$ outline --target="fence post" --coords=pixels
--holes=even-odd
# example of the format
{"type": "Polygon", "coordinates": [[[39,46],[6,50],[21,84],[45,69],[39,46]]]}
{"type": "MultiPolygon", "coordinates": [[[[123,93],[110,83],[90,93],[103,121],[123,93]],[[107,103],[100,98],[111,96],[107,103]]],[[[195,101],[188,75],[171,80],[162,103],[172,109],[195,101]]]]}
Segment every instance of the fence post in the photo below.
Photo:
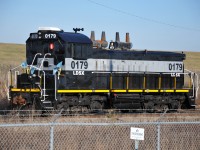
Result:
{"type": "Polygon", "coordinates": [[[50,130],[50,150],[53,150],[53,146],[54,138],[54,125],[51,125],[50,130]]]}
{"type": "Polygon", "coordinates": [[[158,121],[157,128],[157,150],[160,150],[160,123],[158,121]]]}
{"type": "Polygon", "coordinates": [[[135,140],[135,150],[139,150],[139,140],[135,140]]]}
{"type": "Polygon", "coordinates": [[[157,150],[160,150],[160,130],[161,124],[160,123],[166,113],[167,113],[168,109],[169,108],[165,109],[166,110],[162,113],[164,114],[161,114],[157,121],[157,150]]]}
{"type": "Polygon", "coordinates": [[[55,115],[52,122],[51,121],[50,132],[50,142],[49,149],[52,150],[54,149],[54,124],[58,118],[61,114],[64,109],[62,108],[59,113],[55,115]]]}

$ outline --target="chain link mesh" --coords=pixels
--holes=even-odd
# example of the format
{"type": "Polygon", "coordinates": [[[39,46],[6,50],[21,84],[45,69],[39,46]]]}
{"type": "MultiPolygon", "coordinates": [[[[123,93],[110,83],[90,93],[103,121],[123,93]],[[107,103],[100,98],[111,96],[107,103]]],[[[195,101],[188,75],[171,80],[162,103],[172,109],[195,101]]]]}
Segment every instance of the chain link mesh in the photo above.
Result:
{"type": "Polygon", "coordinates": [[[8,149],[19,150],[68,150],[114,150],[118,149],[122,150],[133,149],[135,148],[135,141],[130,139],[130,131],[131,127],[144,128],[144,141],[139,141],[139,150],[152,150],[159,149],[164,150],[168,149],[173,150],[182,150],[186,149],[199,150],[200,146],[200,117],[197,111],[186,114],[179,113],[153,114],[148,114],[144,113],[138,114],[114,114],[110,113],[101,115],[88,115],[84,116],[80,115],[64,116],[57,112],[56,114],[49,114],[43,117],[29,113],[26,116],[22,116],[17,113],[10,114],[0,116],[0,150],[8,149]]]}
{"type": "Polygon", "coordinates": [[[144,128],[145,132],[145,137],[144,141],[139,141],[139,149],[144,150],[153,150],[158,149],[158,141],[161,149],[166,150],[166,149],[175,150],[186,149],[199,150],[200,146],[200,122],[196,122],[192,123],[183,122],[171,124],[168,122],[148,122],[144,123],[140,122],[140,123],[77,123],[48,123],[26,124],[0,124],[0,149],[29,150],[47,150],[51,148],[57,150],[104,150],[119,149],[121,150],[134,149],[134,140],[130,140],[130,128],[133,127],[140,128],[144,128]],[[160,130],[158,130],[158,126],[160,126],[160,130]],[[158,135],[160,135],[160,139],[158,139],[158,135]]]}
{"type": "MultiPolygon", "coordinates": [[[[95,150],[110,149],[123,149],[125,150],[134,148],[134,141],[130,139],[130,127],[132,126],[120,126],[116,125],[104,126],[94,126],[90,125],[92,126],[81,126],[65,126],[59,127],[58,125],[55,129],[55,132],[60,133],[55,135],[55,149],[78,149],[76,150],[83,149],[92,150],[97,149],[95,150]]],[[[146,144],[144,144],[144,141],[141,141],[141,145],[143,149],[155,149],[156,147],[155,143],[156,139],[156,136],[153,137],[149,134],[145,135],[147,142],[146,144]],[[148,143],[149,139],[151,139],[150,142],[149,141],[148,143]]],[[[144,127],[147,132],[154,132],[155,134],[155,127],[151,125],[146,125],[148,126],[142,126],[140,127],[144,127]]],[[[135,126],[138,127],[140,126],[135,126]]]]}
{"type": "Polygon", "coordinates": [[[164,124],[162,125],[161,126],[161,131],[160,133],[161,137],[161,141],[160,141],[162,150],[163,149],[167,149],[184,150],[190,149],[193,150],[199,150],[200,148],[200,128],[200,124],[172,124],[174,125],[168,124],[164,124]]]}
{"type": "Polygon", "coordinates": [[[50,129],[49,126],[31,126],[25,127],[27,126],[21,127],[18,126],[14,127],[1,127],[0,130],[0,149],[3,150],[7,149],[18,150],[45,150],[49,148],[49,133],[50,129]]]}

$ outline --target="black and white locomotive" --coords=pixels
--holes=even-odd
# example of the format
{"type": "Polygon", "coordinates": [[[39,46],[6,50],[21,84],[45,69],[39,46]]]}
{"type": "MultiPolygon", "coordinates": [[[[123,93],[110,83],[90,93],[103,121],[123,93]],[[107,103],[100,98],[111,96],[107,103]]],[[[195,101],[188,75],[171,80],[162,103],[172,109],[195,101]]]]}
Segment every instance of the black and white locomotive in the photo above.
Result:
{"type": "Polygon", "coordinates": [[[96,40],[93,31],[90,38],[80,33],[76,33],[82,29],[74,29],[75,32],[65,32],[59,28],[47,27],[40,27],[37,33],[31,33],[26,42],[26,62],[22,63],[19,68],[10,69],[9,95],[9,99],[13,107],[24,105],[34,107],[34,109],[59,109],[63,108],[69,110],[74,108],[103,109],[108,108],[119,109],[151,109],[149,110],[166,109],[191,108],[195,106],[195,101],[198,89],[197,83],[197,75],[190,71],[184,69],[185,54],[180,52],[137,50],[131,49],[132,45],[129,38],[129,34],[127,33],[125,42],[120,42],[118,31],[116,34],[116,40],[112,41],[108,44],[105,37],[105,32],[102,32],[102,36],[101,40],[96,40]],[[15,71],[21,67],[23,72],[15,71]],[[15,82],[12,81],[14,77],[15,82]]]}

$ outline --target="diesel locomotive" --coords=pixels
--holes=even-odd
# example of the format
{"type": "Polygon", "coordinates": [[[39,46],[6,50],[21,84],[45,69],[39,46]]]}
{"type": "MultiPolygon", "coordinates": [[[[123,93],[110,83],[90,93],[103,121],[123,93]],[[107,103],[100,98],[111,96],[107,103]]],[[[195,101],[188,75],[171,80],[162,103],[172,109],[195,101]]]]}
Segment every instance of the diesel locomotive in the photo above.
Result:
{"type": "Polygon", "coordinates": [[[105,32],[102,32],[102,36],[101,40],[95,40],[95,34],[92,30],[90,38],[85,35],[77,32],[84,29],[74,28],[74,32],[65,32],[59,28],[51,27],[40,27],[38,31],[30,34],[26,42],[26,61],[17,67],[9,70],[9,90],[8,97],[12,108],[23,108],[20,106],[26,106],[30,108],[38,110],[61,109],[70,110],[74,108],[101,109],[146,109],[151,110],[187,108],[194,108],[198,89],[198,75],[184,68],[184,62],[186,55],[182,52],[138,50],[132,49],[132,43],[130,42],[129,33],[126,33],[126,38],[125,42],[121,42],[117,31],[115,41],[107,42],[105,32]]]}

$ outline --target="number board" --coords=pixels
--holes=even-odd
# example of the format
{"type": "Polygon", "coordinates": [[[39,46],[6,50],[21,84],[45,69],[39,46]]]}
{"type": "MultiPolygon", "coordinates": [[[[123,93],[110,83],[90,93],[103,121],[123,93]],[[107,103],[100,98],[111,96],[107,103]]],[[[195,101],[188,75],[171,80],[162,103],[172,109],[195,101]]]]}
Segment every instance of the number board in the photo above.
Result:
{"type": "Polygon", "coordinates": [[[31,33],[30,35],[30,39],[38,39],[38,33],[31,33]]]}
{"type": "Polygon", "coordinates": [[[57,38],[57,34],[55,33],[49,32],[41,33],[43,32],[38,32],[39,38],[46,39],[56,39],[57,38]]]}
{"type": "Polygon", "coordinates": [[[36,33],[31,33],[30,35],[30,39],[34,40],[35,38],[35,40],[38,39],[57,39],[57,34],[55,33],[49,32],[51,33],[47,32],[43,33],[44,32],[40,32],[36,33]]]}

